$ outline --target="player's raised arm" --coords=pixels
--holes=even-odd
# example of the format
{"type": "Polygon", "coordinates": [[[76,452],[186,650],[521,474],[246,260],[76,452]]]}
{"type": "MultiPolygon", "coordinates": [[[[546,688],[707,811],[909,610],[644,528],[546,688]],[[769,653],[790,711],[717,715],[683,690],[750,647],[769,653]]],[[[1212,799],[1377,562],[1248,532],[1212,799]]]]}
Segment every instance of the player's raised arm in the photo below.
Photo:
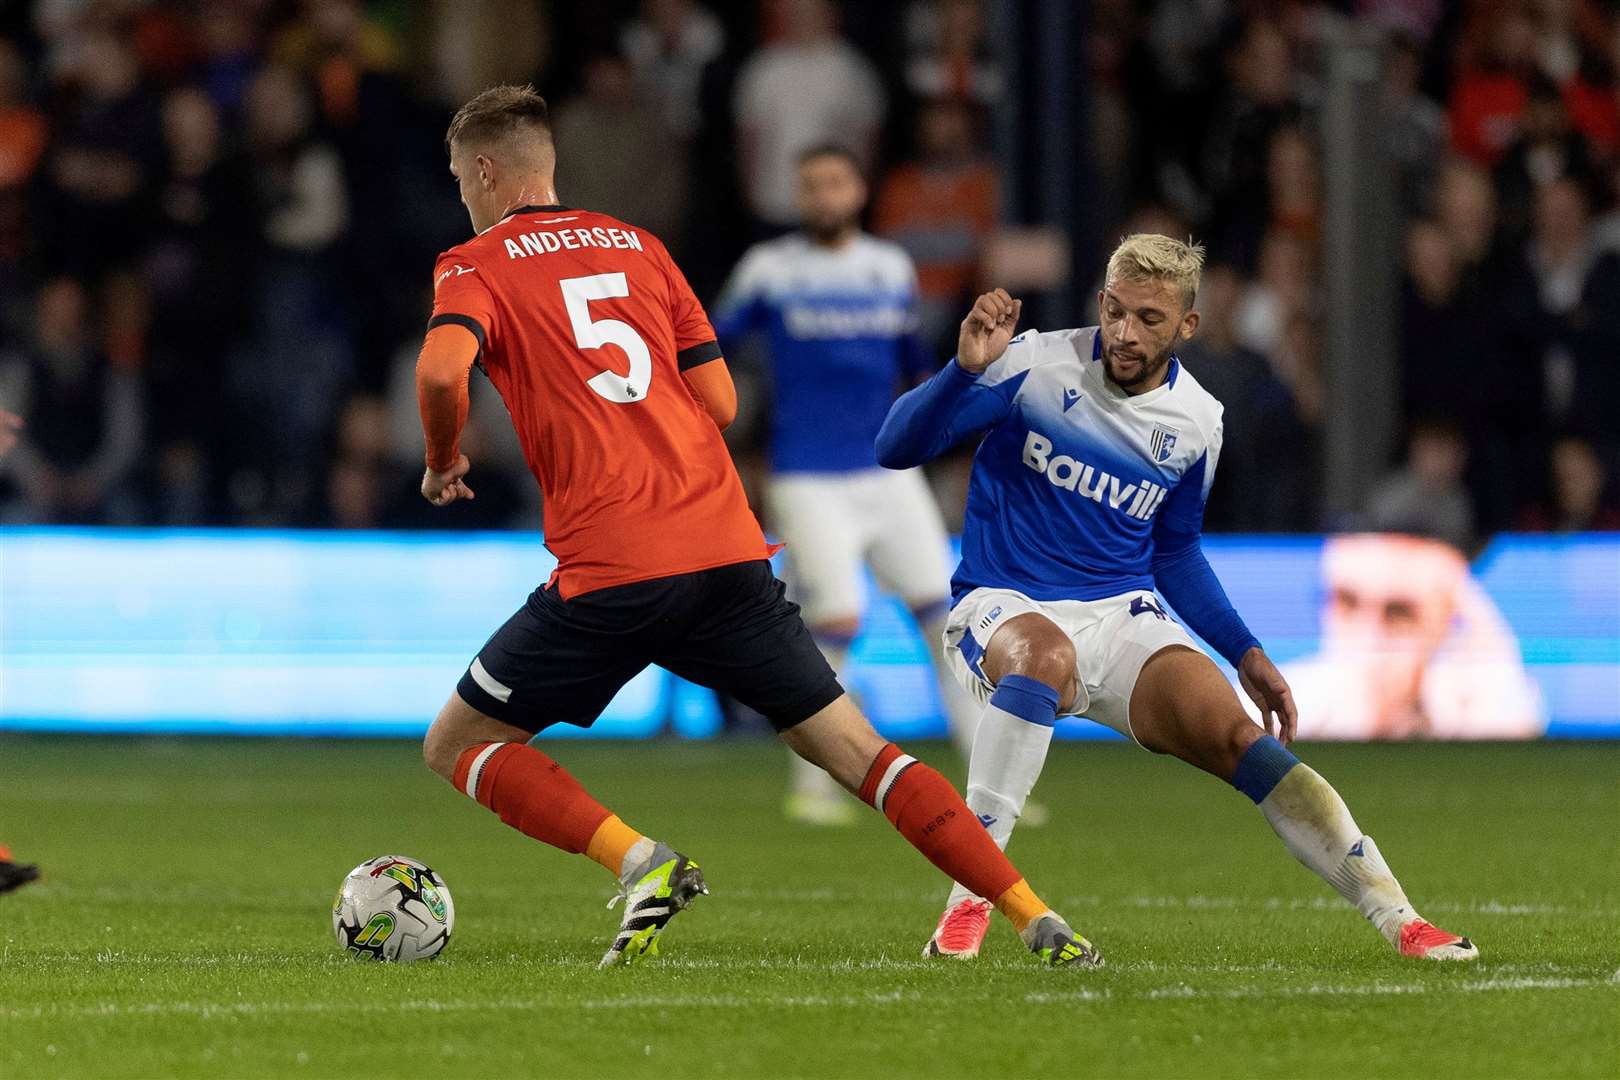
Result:
{"type": "Polygon", "coordinates": [[[929,380],[900,397],[891,408],[876,439],[877,459],[884,467],[898,469],[915,467],[941,454],[971,434],[991,427],[1009,414],[1018,379],[992,379],[984,374],[1009,351],[1021,311],[1021,302],[999,288],[980,296],[961,325],[957,357],[929,380]]]}
{"type": "Polygon", "coordinates": [[[465,326],[446,323],[430,328],[418,361],[416,374],[418,401],[426,444],[426,466],[420,492],[435,506],[445,506],[459,499],[473,499],[474,493],[463,479],[471,464],[459,451],[459,440],[467,418],[469,406],[468,386],[471,368],[479,353],[479,339],[465,326]]]}

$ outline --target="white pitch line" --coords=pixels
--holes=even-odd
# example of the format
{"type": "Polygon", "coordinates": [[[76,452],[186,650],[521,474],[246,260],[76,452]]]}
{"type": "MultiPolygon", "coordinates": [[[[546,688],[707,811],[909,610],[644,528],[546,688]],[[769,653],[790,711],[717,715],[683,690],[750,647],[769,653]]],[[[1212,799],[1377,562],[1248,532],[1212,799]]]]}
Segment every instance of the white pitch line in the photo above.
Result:
{"type": "MultiPolygon", "coordinates": [[[[1330,895],[1251,897],[1207,894],[1107,897],[1096,894],[1057,895],[1059,909],[1112,908],[1229,911],[1332,911],[1349,910],[1343,899],[1330,895]]],[[[271,901],[284,904],[308,902],[315,894],[309,890],[282,887],[271,891],[221,888],[213,884],[196,883],[177,887],[154,887],[142,895],[146,905],[191,905],[204,898],[214,905],[258,905],[271,901]]],[[[1583,907],[1489,898],[1424,904],[1424,911],[1437,915],[1482,915],[1545,918],[1620,918],[1620,907],[1583,907]]],[[[734,902],[807,903],[907,903],[924,899],[912,891],[872,889],[849,891],[824,889],[807,891],[741,888],[727,891],[723,898],[734,902]]],[[[127,891],[107,886],[82,886],[50,882],[35,887],[60,900],[127,901],[127,891]]],[[[479,889],[476,895],[488,906],[517,899],[532,900],[532,894],[498,887],[479,889]]]]}
{"type": "MultiPolygon", "coordinates": [[[[272,1001],[260,1002],[162,1002],[128,1005],[116,1002],[0,1009],[0,1017],[10,1020],[103,1019],[125,1017],[190,1016],[205,1020],[274,1015],[372,1014],[568,1010],[680,1009],[829,1008],[901,1005],[931,1000],[932,996],[915,990],[837,995],[647,994],[569,1001],[538,998],[493,1000],[405,1000],[389,1003],[358,1001],[344,1003],[272,1001]]],[[[1200,989],[1180,984],[1135,991],[1116,992],[1108,988],[1026,993],[1021,1000],[1028,1005],[1113,1001],[1244,1000],[1273,998],[1389,996],[1570,990],[1620,985],[1614,978],[1537,978],[1515,977],[1439,983],[1315,984],[1301,987],[1200,989]]]]}
{"type": "MultiPolygon", "coordinates": [[[[1144,909],[1226,910],[1293,910],[1334,911],[1348,909],[1343,899],[1329,896],[1295,897],[1236,897],[1193,894],[1189,896],[1135,896],[1113,901],[1092,896],[1076,897],[1060,897],[1063,906],[1117,906],[1144,909]]],[[[1477,914],[1521,916],[1610,917],[1620,914],[1620,908],[1584,908],[1532,903],[1515,903],[1492,899],[1467,902],[1446,902],[1423,905],[1425,911],[1437,914],[1477,914]]]]}
{"type": "MultiPolygon", "coordinates": [[[[1200,989],[1182,984],[1110,995],[1121,1000],[1237,1000],[1273,998],[1408,995],[1578,989],[1614,985],[1616,980],[1599,978],[1498,978],[1450,983],[1428,983],[1316,984],[1300,987],[1243,987],[1220,989],[1200,989]]],[[[1034,1004],[1097,1000],[1096,991],[1034,992],[1024,995],[1024,1002],[1034,1004]]]]}
{"type": "MultiPolygon", "coordinates": [[[[911,956],[895,957],[880,955],[813,960],[798,955],[747,959],[702,957],[661,957],[658,966],[661,970],[698,973],[796,972],[814,976],[876,971],[938,971],[940,962],[911,956]]],[[[238,972],[250,968],[307,968],[312,961],[306,956],[238,954],[170,957],[152,954],[110,954],[40,953],[0,958],[0,974],[42,967],[55,968],[88,964],[152,964],[177,967],[227,967],[238,972]]],[[[1109,960],[1108,971],[1129,974],[1248,976],[1293,974],[1297,968],[1275,959],[1252,963],[1216,962],[1170,962],[1147,960],[1109,960]]],[[[578,974],[581,978],[594,977],[596,958],[555,955],[527,956],[515,953],[505,957],[464,959],[454,956],[434,962],[436,967],[484,966],[492,971],[540,971],[578,974]]],[[[1545,962],[1529,964],[1489,964],[1492,977],[1577,977],[1568,973],[1589,969],[1545,962]]],[[[1029,960],[985,957],[976,962],[977,968],[998,973],[1028,970],[1029,960]]],[[[314,962],[318,970],[353,970],[357,963],[346,956],[334,955],[314,962]]],[[[1613,981],[1620,983],[1619,971],[1613,981]]]]}

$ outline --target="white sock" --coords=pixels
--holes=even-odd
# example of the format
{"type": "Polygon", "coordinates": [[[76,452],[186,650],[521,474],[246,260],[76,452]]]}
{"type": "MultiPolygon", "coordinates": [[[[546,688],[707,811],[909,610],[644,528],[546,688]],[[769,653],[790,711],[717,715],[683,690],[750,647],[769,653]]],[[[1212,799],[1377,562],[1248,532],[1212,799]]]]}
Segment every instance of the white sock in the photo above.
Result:
{"type": "Polygon", "coordinates": [[[1294,764],[1258,805],[1261,811],[1293,855],[1336,889],[1394,945],[1402,925],[1418,917],[1373,840],[1362,833],[1341,797],[1324,778],[1304,764],[1294,764]]]}
{"type": "Polygon", "coordinates": [[[983,708],[959,683],[951,671],[945,658],[944,631],[947,619],[945,612],[919,623],[939,690],[952,741],[964,761],[972,761],[976,733],[983,708]]]}
{"type": "MultiPolygon", "coordinates": [[[[970,761],[965,802],[986,827],[998,847],[1005,849],[1017,820],[1044,764],[1052,737],[1058,692],[1024,676],[1013,675],[1002,678],[979,720],[970,761]]],[[[946,905],[947,909],[975,895],[960,884],[955,884],[946,905]]]]}

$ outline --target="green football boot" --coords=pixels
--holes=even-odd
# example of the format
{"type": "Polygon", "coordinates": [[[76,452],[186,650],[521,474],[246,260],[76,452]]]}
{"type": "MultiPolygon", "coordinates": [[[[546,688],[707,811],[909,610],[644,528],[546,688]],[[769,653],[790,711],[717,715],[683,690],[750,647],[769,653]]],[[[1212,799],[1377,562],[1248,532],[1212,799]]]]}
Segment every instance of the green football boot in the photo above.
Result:
{"type": "Polygon", "coordinates": [[[688,906],[694,898],[709,892],[697,864],[660,841],[656,846],[640,877],[609,902],[609,909],[623,900],[625,908],[618,934],[598,965],[603,969],[621,961],[628,965],[643,957],[658,955],[658,938],[673,917],[688,906]]]}
{"type": "Polygon", "coordinates": [[[1099,951],[1084,937],[1076,932],[1055,914],[1050,913],[1040,917],[1020,935],[1032,952],[1050,967],[1071,967],[1100,968],[1105,964],[1099,951]]]}

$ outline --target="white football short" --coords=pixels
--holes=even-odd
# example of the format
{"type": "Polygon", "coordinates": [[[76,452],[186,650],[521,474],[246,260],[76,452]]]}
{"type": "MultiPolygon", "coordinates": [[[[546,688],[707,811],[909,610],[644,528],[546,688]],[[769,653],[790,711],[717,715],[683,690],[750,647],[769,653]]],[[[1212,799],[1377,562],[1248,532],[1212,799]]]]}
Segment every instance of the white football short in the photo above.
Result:
{"type": "Polygon", "coordinates": [[[1013,590],[978,588],[965,595],[951,612],[944,636],[946,659],[959,683],[982,702],[987,702],[994,688],[980,667],[984,651],[1001,625],[1013,616],[1033,612],[1047,617],[1067,634],[1075,649],[1080,698],[1064,715],[1084,716],[1135,740],[1129,721],[1129,702],[1143,665],[1152,655],[1171,645],[1199,649],[1187,632],[1163,610],[1162,603],[1149,591],[1138,591],[1093,601],[1037,601],[1013,590]]]}
{"type": "Polygon", "coordinates": [[[786,473],[773,477],[767,487],[765,503],[768,522],[777,539],[786,543],[785,577],[790,595],[801,607],[809,625],[858,616],[865,610],[862,564],[869,565],[880,585],[915,611],[945,602],[952,568],[948,539],[935,501],[921,470],[891,470],[876,468],[843,473],[786,473]]]}

